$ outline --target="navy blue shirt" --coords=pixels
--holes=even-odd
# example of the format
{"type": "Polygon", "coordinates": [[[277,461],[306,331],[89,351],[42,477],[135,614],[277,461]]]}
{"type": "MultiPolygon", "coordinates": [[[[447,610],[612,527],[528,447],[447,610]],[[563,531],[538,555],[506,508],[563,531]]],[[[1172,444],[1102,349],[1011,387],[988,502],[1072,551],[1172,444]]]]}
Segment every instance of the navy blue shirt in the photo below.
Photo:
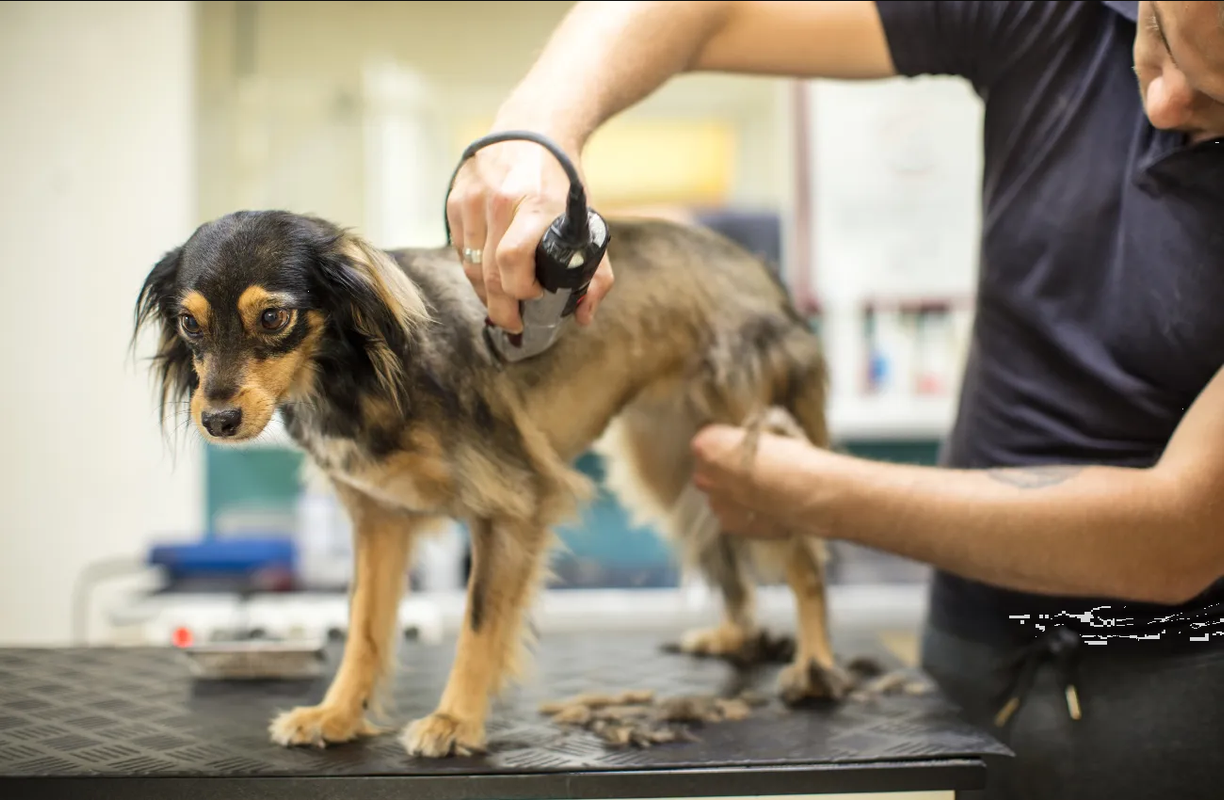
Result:
{"type": "MultiPolygon", "coordinates": [[[[944,465],[965,468],[1071,463],[1145,467],[1157,461],[1187,408],[1224,362],[1224,143],[1210,142],[1188,147],[1183,134],[1154,129],[1145,116],[1131,57],[1138,11],[1136,2],[877,2],[894,61],[900,75],[948,75],[965,77],[985,103],[982,237],[976,316],[956,422],[941,455],[944,465]]],[[[937,571],[931,593],[932,623],[974,638],[1031,637],[1033,628],[1008,619],[1009,615],[1076,613],[1112,605],[1114,618],[1166,614],[1169,607],[1119,603],[1108,598],[1077,599],[1020,594],[937,571]]],[[[1214,598],[1215,589],[1189,605],[1200,606],[1214,598]]]]}

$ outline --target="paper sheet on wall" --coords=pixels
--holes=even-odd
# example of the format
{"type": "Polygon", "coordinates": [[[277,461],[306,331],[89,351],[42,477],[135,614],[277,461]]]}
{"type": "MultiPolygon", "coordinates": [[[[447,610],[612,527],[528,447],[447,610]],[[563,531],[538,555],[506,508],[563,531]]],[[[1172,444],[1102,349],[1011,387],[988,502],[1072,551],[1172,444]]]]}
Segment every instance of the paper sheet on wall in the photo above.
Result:
{"type": "Polygon", "coordinates": [[[813,247],[818,292],[831,304],[855,303],[869,294],[896,297],[964,296],[971,293],[976,278],[980,188],[982,103],[964,82],[953,78],[923,78],[871,82],[813,81],[809,86],[812,139],[813,247]]]}

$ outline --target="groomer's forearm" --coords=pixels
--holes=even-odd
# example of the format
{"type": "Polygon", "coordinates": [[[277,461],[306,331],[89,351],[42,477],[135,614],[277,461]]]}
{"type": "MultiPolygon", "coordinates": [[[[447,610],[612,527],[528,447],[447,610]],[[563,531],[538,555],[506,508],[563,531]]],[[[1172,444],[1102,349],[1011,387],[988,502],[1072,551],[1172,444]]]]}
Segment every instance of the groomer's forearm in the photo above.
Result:
{"type": "Polygon", "coordinates": [[[580,150],[595,129],[612,117],[645,98],[672,77],[691,68],[703,48],[726,21],[735,3],[725,2],[581,2],[575,5],[555,30],[534,65],[500,109],[496,125],[499,129],[526,126],[545,130],[565,146],[580,150]]]}
{"type": "Polygon", "coordinates": [[[879,463],[840,456],[820,460],[819,474],[811,477],[814,490],[812,513],[834,537],[905,556],[963,576],[1022,591],[1079,596],[1101,596],[1167,603],[1182,602],[1202,590],[1215,575],[1211,566],[1220,563],[1219,535],[1206,528],[1200,508],[1159,471],[1104,467],[1061,467],[964,471],[879,463]]]}

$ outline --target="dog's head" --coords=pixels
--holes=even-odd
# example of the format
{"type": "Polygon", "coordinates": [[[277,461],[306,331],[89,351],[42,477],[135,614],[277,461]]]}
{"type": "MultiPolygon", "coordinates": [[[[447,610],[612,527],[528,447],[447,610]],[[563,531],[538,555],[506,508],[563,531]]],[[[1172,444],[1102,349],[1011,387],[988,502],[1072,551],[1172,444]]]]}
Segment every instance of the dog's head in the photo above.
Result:
{"type": "Polygon", "coordinates": [[[160,379],[163,420],[168,401],[188,405],[192,420],[210,442],[240,442],[260,435],[280,404],[307,399],[315,389],[319,355],[330,340],[363,360],[352,368],[366,368],[397,403],[402,388],[404,355],[414,326],[427,317],[421,295],[396,263],[357,236],[319,219],[275,211],[242,211],[205,223],[182,245],[168,252],[148,274],[136,304],[135,332],[147,325],[160,329],[155,365],[160,379]]]}

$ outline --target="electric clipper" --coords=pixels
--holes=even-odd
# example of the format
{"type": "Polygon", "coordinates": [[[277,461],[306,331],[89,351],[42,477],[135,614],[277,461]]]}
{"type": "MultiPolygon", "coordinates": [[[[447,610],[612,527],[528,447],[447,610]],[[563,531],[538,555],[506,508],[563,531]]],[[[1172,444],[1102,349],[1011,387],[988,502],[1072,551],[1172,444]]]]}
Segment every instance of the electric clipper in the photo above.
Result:
{"type": "MultiPolygon", "coordinates": [[[[571,182],[565,212],[554,220],[537,246],[535,253],[535,277],[544,290],[541,297],[520,302],[519,308],[524,330],[516,335],[486,321],[484,332],[489,344],[502,360],[509,362],[521,361],[544,352],[555,343],[567,318],[573,314],[586,295],[590,282],[603,258],[610,240],[610,234],[605,221],[597,212],[587,206],[585,190],[571,161],[561,149],[545,137],[529,131],[508,131],[488,135],[475,141],[466,148],[451,179],[451,187],[462,165],[479,150],[491,144],[513,140],[532,141],[548,149],[561,164],[571,182]]],[[[447,223],[447,243],[451,244],[450,229],[447,223]]]]}

